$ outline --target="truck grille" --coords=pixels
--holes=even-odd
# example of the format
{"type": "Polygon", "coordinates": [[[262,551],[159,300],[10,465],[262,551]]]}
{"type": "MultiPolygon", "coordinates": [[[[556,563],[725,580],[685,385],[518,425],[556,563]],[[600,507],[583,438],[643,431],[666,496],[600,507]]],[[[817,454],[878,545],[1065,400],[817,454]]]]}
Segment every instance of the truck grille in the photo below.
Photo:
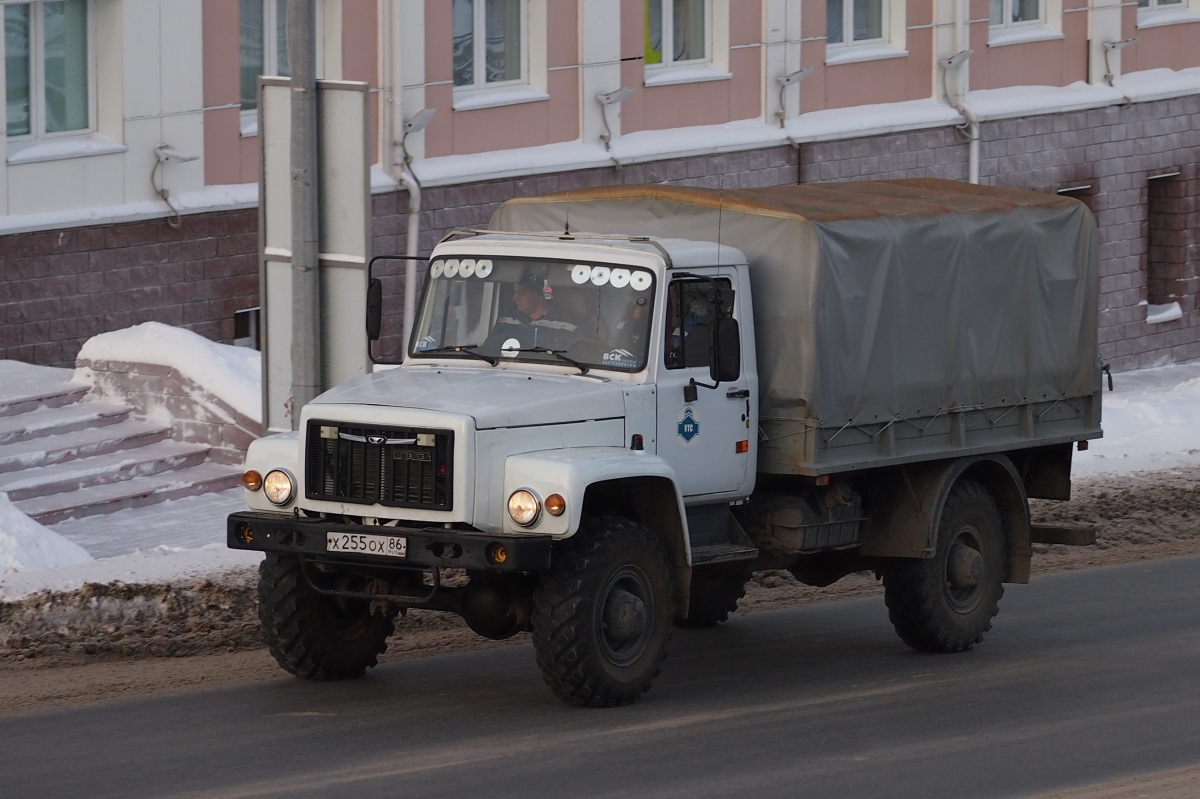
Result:
{"type": "Polygon", "coordinates": [[[453,435],[452,431],[354,425],[330,421],[310,420],[307,430],[305,496],[310,499],[438,510],[452,510],[452,467],[453,435]]]}

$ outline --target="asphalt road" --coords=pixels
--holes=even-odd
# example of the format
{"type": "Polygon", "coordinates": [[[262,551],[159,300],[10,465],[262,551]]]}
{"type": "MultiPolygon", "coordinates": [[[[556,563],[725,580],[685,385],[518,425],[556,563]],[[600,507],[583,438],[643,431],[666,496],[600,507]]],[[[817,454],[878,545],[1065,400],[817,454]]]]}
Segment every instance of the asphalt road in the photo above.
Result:
{"type": "Polygon", "coordinates": [[[982,646],[961,656],[912,654],[891,631],[881,600],[852,601],[738,617],[716,631],[677,631],[663,675],[639,705],[616,710],[579,710],[560,705],[543,686],[528,646],[433,658],[378,667],[363,681],[319,685],[291,679],[0,718],[0,797],[461,797],[728,796],[879,797],[1019,797],[1200,763],[1200,558],[1182,558],[1039,578],[1031,586],[1009,586],[994,630],[982,646]]]}

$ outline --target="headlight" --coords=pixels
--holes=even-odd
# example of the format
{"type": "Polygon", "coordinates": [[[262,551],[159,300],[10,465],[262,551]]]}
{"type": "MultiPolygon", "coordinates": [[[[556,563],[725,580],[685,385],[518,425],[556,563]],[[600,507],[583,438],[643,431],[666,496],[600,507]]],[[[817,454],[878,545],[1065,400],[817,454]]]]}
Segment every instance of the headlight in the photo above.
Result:
{"type": "Polygon", "coordinates": [[[519,526],[528,527],[534,524],[540,516],[541,504],[538,498],[530,490],[523,489],[515,491],[508,499],[508,512],[512,520],[519,526]]]}
{"type": "Polygon", "coordinates": [[[270,502],[278,506],[286,505],[293,499],[294,485],[292,477],[286,472],[281,470],[273,470],[267,474],[263,480],[262,487],[263,493],[270,502]]]}

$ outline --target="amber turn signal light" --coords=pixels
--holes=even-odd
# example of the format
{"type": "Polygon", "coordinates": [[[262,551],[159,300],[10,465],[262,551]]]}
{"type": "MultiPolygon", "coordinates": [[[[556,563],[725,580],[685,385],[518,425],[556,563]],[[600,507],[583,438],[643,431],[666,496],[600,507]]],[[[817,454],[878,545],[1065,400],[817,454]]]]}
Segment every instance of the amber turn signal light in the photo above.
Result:
{"type": "Polygon", "coordinates": [[[551,516],[560,516],[565,510],[565,498],[558,494],[551,494],[544,502],[545,509],[551,516]]]}
{"type": "Polygon", "coordinates": [[[735,448],[735,452],[739,454],[748,453],[748,440],[741,440],[736,442],[735,448]]]}
{"type": "Polygon", "coordinates": [[[236,531],[237,536],[242,543],[249,544],[253,542],[254,538],[253,530],[249,524],[244,523],[239,525],[236,531]]]}
{"type": "Polygon", "coordinates": [[[487,551],[488,559],[494,564],[502,564],[506,562],[507,558],[507,552],[503,544],[496,543],[492,543],[487,551]]]}
{"type": "Polygon", "coordinates": [[[244,487],[251,491],[258,491],[262,485],[262,476],[257,470],[249,470],[243,473],[241,480],[244,487]]]}

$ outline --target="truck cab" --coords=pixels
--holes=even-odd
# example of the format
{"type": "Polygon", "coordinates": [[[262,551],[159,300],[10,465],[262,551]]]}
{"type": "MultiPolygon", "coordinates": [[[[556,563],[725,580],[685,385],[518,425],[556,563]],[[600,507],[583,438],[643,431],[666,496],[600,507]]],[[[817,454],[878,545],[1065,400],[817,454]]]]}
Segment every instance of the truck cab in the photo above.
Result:
{"type": "MultiPolygon", "coordinates": [[[[636,674],[589,692],[583,703],[624,703],[646,688],[673,623],[686,620],[693,567],[748,562],[758,554],[728,510],[753,492],[756,478],[758,382],[754,344],[752,307],[746,259],[733,247],[679,239],[487,234],[443,241],[431,255],[425,290],[404,362],[334,388],[301,409],[298,431],[255,441],[245,467],[261,484],[246,490],[250,511],[230,516],[230,546],[268,552],[263,574],[308,593],[312,604],[336,606],[366,631],[362,657],[349,659],[343,646],[322,655],[330,661],[305,676],[342,676],[372,663],[396,609],[426,607],[461,613],[477,632],[500,639],[533,628],[541,576],[568,567],[573,554],[561,544],[587,529],[589,539],[615,530],[623,548],[642,548],[648,562],[600,592],[591,605],[621,607],[626,637],[643,649],[636,674]],[[450,567],[467,570],[467,586],[444,587],[440,572],[450,567]]],[[[286,668],[302,672],[279,642],[271,647],[286,668]]],[[[609,668],[620,645],[596,643],[609,668]]],[[[306,625],[330,624],[327,615],[314,610],[306,625]]],[[[581,699],[563,684],[553,686],[573,702],[581,699]]]]}

